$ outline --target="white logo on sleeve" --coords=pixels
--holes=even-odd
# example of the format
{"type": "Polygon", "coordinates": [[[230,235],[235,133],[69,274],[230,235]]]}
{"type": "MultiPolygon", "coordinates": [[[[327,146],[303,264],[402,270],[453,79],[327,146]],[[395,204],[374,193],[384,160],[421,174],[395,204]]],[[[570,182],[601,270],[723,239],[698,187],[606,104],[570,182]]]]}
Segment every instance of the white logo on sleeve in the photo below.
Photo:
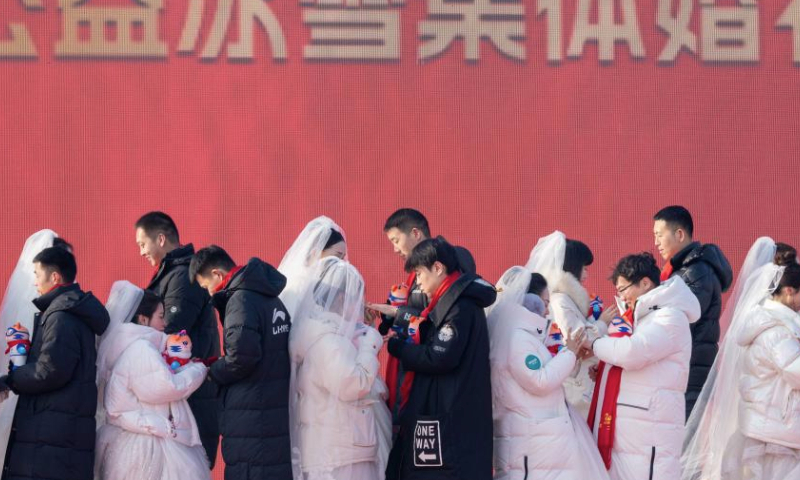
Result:
{"type": "Polygon", "coordinates": [[[276,308],[273,313],[272,324],[273,322],[273,335],[285,334],[289,333],[290,326],[289,323],[284,323],[286,320],[286,313],[276,308]],[[279,325],[274,325],[280,321],[282,323],[279,325]]]}
{"type": "Polygon", "coordinates": [[[452,325],[446,325],[438,332],[438,339],[442,342],[448,342],[454,338],[456,332],[452,325]]]}
{"type": "Polygon", "coordinates": [[[174,314],[178,312],[178,307],[174,305],[169,308],[170,313],[174,314]]]}

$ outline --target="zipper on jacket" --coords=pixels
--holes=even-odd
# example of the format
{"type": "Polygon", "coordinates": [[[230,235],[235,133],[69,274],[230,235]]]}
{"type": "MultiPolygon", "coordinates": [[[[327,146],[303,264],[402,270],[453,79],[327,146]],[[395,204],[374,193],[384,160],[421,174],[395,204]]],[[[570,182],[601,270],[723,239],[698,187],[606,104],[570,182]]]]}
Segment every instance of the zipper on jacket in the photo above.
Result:
{"type": "Polygon", "coordinates": [[[656,448],[654,445],[652,448],[650,463],[650,469],[649,480],[653,480],[654,476],[654,463],[656,452],[656,448]]]}
{"type": "Polygon", "coordinates": [[[631,408],[638,409],[646,411],[649,411],[649,408],[644,407],[640,406],[622,403],[618,403],[617,406],[623,406],[631,408]]]}
{"type": "Polygon", "coordinates": [[[528,478],[529,473],[528,462],[528,456],[525,456],[524,459],[524,470],[525,474],[523,480],[527,480],[528,478]]]}

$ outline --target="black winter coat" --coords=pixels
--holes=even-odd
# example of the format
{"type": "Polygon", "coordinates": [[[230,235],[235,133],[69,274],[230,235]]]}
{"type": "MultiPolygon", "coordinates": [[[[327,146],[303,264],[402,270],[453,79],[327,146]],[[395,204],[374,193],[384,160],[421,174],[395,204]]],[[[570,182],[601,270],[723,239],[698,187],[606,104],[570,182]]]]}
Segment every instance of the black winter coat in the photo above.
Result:
{"type": "Polygon", "coordinates": [[[222,453],[225,464],[225,480],[290,480],[292,476],[288,412],[290,373],[290,359],[288,349],[290,317],[278,296],[285,286],[286,278],[274,267],[254,257],[242,269],[235,273],[224,288],[212,297],[224,326],[224,356],[210,367],[209,375],[221,388],[221,401],[220,428],[222,435],[222,453]]]}
{"type": "MultiPolygon", "coordinates": [[[[208,292],[189,279],[188,268],[195,251],[191,244],[177,248],[167,254],[147,288],[161,296],[165,304],[165,333],[172,334],[185,329],[192,341],[193,356],[200,358],[218,357],[220,353],[220,342],[218,326],[208,292]]],[[[189,397],[188,402],[197,422],[200,437],[212,468],[216,459],[219,440],[217,393],[215,385],[210,381],[205,383],[189,397]]]]}
{"type": "MultiPolygon", "coordinates": [[[[490,480],[492,476],[492,402],[489,357],[489,339],[484,309],[493,303],[496,297],[496,289],[476,275],[465,273],[447,290],[429,315],[432,327],[421,345],[413,345],[397,339],[389,340],[389,352],[401,360],[404,370],[416,372],[408,403],[401,417],[401,430],[393,448],[393,454],[400,456],[399,478],[404,480],[435,479],[490,480]]],[[[397,478],[397,472],[387,472],[387,478],[397,478]]]]}
{"type": "Polygon", "coordinates": [[[40,312],[35,315],[32,342],[26,365],[18,367],[4,381],[20,396],[14,416],[3,475],[4,480],[89,480],[93,478],[97,400],[96,373],[96,337],[104,332],[109,322],[109,316],[103,305],[90,293],[83,292],[77,283],[59,287],[33,301],[40,312]]]}
{"type": "Polygon", "coordinates": [[[730,264],[717,245],[693,242],[678,253],[670,261],[673,268],[673,275],[679,275],[697,297],[701,307],[701,318],[690,326],[692,337],[692,351],[689,378],[686,396],[686,418],[688,418],[701,391],[717,355],[720,336],[719,320],[722,309],[722,295],[732,284],[733,274],[730,264]]]}

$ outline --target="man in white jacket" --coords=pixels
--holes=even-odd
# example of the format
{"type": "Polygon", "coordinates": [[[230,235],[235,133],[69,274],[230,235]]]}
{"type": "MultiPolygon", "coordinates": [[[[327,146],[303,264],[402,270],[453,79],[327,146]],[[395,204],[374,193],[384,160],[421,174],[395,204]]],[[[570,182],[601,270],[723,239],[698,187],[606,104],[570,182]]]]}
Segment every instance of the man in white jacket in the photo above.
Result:
{"type": "Polygon", "coordinates": [[[648,253],[625,256],[616,266],[611,279],[627,307],[627,312],[611,323],[609,336],[593,340],[591,348],[600,361],[596,386],[589,417],[593,432],[612,480],[674,480],[680,478],[680,458],[684,432],[685,401],[684,394],[687,387],[691,346],[690,324],[700,317],[700,304],[680,277],[673,277],[660,285],[660,272],[652,255],[648,253]]]}

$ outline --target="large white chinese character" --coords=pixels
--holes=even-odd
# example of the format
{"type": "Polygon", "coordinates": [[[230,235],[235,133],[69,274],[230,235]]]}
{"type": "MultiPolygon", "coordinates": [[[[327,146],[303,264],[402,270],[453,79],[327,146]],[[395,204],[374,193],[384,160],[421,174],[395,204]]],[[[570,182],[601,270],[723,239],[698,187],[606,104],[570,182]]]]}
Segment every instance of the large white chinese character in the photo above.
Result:
{"type": "MultiPolygon", "coordinates": [[[[10,34],[10,40],[4,40],[0,41],[0,58],[38,58],[37,50],[28,30],[24,24],[18,23],[9,23],[8,27],[10,34]]],[[[40,0],[22,0],[21,3],[26,9],[41,9],[43,6],[40,0]]]]}
{"type": "Polygon", "coordinates": [[[159,39],[158,26],[158,13],[162,8],[162,0],[133,0],[137,5],[125,7],[113,7],[87,6],[83,0],[59,0],[63,18],[63,28],[62,37],[55,47],[56,57],[108,57],[165,58],[168,53],[167,45],[159,39]],[[84,40],[80,38],[80,29],[86,27],[89,32],[88,39],[84,40]],[[114,38],[108,38],[105,34],[105,29],[110,26],[116,33],[114,38]],[[136,28],[141,28],[142,38],[138,39],[133,36],[136,28]]]}
{"type": "Polygon", "coordinates": [[[780,28],[787,28],[792,29],[793,49],[793,61],[796,66],[800,66],[800,0],[792,0],[777,21],[776,26],[780,28]]]}
{"type": "Polygon", "coordinates": [[[489,0],[472,0],[468,2],[459,2],[440,0],[428,0],[429,19],[419,23],[419,35],[423,42],[419,47],[418,58],[424,60],[437,56],[446,50],[456,38],[460,38],[464,41],[465,59],[476,62],[480,57],[479,46],[481,39],[487,39],[502,53],[512,58],[521,60],[526,58],[525,45],[519,42],[525,39],[524,7],[519,0],[496,2],[489,0]]]}
{"type": "Polygon", "coordinates": [[[562,32],[561,17],[562,11],[561,4],[561,0],[538,0],[537,7],[537,15],[547,15],[547,58],[549,62],[560,62],[562,59],[562,32]]]}
{"type": "Polygon", "coordinates": [[[317,6],[307,0],[300,3],[309,6],[303,9],[304,24],[310,28],[310,43],[304,47],[304,58],[316,60],[398,60],[400,56],[400,19],[398,10],[389,7],[402,5],[402,1],[390,6],[389,0],[363,0],[363,5],[357,0],[319,0],[317,6]]]}
{"type": "MultiPolygon", "coordinates": [[[[239,41],[228,46],[227,53],[228,58],[238,60],[249,60],[253,58],[253,47],[254,25],[257,21],[265,29],[270,42],[273,58],[277,60],[287,59],[286,42],[280,24],[265,0],[238,0],[239,41]]],[[[217,6],[210,34],[202,50],[201,58],[205,60],[216,59],[221,52],[233,15],[234,0],[219,0],[217,6]]],[[[206,0],[191,0],[189,8],[179,44],[178,51],[182,53],[192,53],[200,36],[200,32],[206,0]]]]}
{"type": "Polygon", "coordinates": [[[701,56],[705,61],[716,62],[757,62],[759,58],[759,13],[758,6],[755,0],[739,0],[739,6],[717,6],[714,0],[700,0],[702,15],[702,47],[701,56]]]}
{"type": "Polygon", "coordinates": [[[622,23],[615,23],[615,0],[579,0],[575,25],[568,49],[568,58],[578,58],[582,56],[585,44],[591,41],[598,43],[599,51],[599,60],[603,62],[613,61],[615,44],[620,42],[628,44],[631,54],[635,58],[645,58],[645,51],[639,30],[636,6],[634,0],[620,0],[622,23]],[[598,2],[598,23],[590,23],[590,13],[592,2],[598,2]]]}
{"type": "Polygon", "coordinates": [[[668,34],[669,40],[659,56],[659,62],[673,62],[683,48],[684,48],[695,54],[697,49],[697,37],[689,28],[692,15],[694,0],[678,0],[678,7],[675,17],[671,15],[672,6],[675,0],[658,0],[657,25],[668,34]]]}

